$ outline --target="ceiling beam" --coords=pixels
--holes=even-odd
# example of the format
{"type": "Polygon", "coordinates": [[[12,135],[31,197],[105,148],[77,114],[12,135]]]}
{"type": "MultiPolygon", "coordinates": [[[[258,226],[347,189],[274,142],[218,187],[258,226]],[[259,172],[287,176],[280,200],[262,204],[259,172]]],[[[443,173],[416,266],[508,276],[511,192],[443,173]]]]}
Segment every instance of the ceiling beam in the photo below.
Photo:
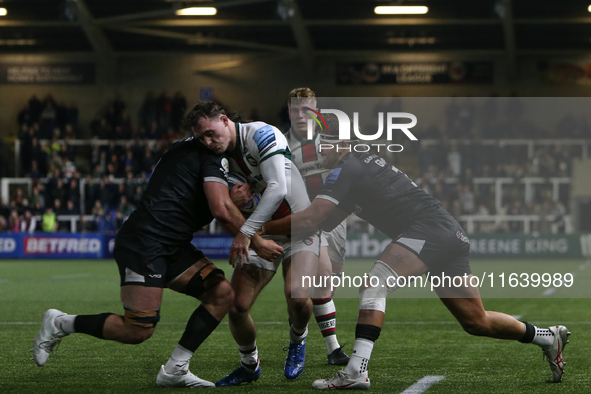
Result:
{"type": "Polygon", "coordinates": [[[157,29],[151,29],[128,27],[108,26],[109,29],[130,33],[152,36],[174,39],[186,41],[189,44],[201,44],[205,45],[210,44],[225,45],[258,50],[278,52],[289,53],[297,52],[296,48],[265,44],[246,41],[225,39],[204,36],[192,34],[175,32],[157,29]]]}
{"type": "Polygon", "coordinates": [[[114,51],[110,43],[104,33],[95,23],[92,15],[86,5],[84,0],[68,0],[76,6],[76,12],[79,23],[91,44],[99,59],[99,63],[104,72],[106,80],[109,82],[116,82],[117,67],[117,63],[114,51]]]}
{"type": "Polygon", "coordinates": [[[300,8],[295,0],[280,0],[279,7],[284,7],[287,19],[290,25],[304,64],[305,68],[308,73],[312,73],[314,66],[314,47],[309,33],[303,19],[300,8]]]}

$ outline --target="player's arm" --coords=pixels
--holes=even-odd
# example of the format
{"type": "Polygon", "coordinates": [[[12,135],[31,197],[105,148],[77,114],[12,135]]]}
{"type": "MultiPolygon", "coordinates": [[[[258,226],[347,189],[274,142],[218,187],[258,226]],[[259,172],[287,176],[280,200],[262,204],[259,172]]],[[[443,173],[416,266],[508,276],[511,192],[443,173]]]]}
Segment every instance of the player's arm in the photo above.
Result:
{"type": "Polygon", "coordinates": [[[276,235],[292,235],[309,234],[315,232],[320,229],[325,220],[331,215],[333,211],[338,211],[334,202],[323,199],[314,199],[310,206],[304,210],[280,219],[271,221],[264,224],[263,229],[263,234],[276,235]]]}
{"type": "MultiPolygon", "coordinates": [[[[223,183],[214,181],[204,181],[204,189],[212,215],[225,231],[234,237],[239,233],[241,227],[245,221],[241,213],[230,197],[230,193],[227,186],[223,183]]],[[[257,233],[252,238],[252,246],[259,256],[268,260],[273,260],[277,258],[283,250],[272,241],[262,239],[257,233]]],[[[238,187],[239,193],[248,194],[248,190],[242,190],[238,187]]],[[[234,198],[244,199],[245,195],[239,195],[234,198]]],[[[249,258],[247,253],[247,260],[249,258]]]]}
{"type": "Polygon", "coordinates": [[[255,210],[241,228],[240,232],[246,236],[251,237],[261,228],[264,223],[272,217],[287,194],[287,181],[285,173],[285,160],[283,154],[275,154],[260,163],[261,174],[267,185],[255,210]]]}

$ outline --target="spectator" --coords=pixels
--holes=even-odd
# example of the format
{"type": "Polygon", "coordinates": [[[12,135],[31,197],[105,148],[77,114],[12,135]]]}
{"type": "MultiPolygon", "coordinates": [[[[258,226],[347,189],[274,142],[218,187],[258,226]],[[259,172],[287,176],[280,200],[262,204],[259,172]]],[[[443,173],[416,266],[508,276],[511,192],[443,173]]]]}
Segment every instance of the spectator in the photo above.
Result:
{"type": "Polygon", "coordinates": [[[31,210],[27,209],[21,219],[21,225],[20,231],[22,232],[26,232],[30,234],[34,233],[36,230],[37,221],[36,220],[33,216],[31,210]]]}
{"type": "Polygon", "coordinates": [[[69,125],[72,129],[74,133],[78,124],[79,111],[75,102],[72,102],[66,109],[66,125],[69,125]]]}
{"type": "Polygon", "coordinates": [[[96,227],[97,231],[103,233],[110,233],[115,231],[114,222],[113,224],[113,219],[111,215],[105,214],[104,209],[100,208],[98,214],[95,219],[96,227]]]}
{"type": "Polygon", "coordinates": [[[142,122],[142,126],[147,127],[153,123],[151,122],[157,121],[157,102],[154,93],[150,90],[146,95],[145,99],[140,112],[140,118],[142,122]]]}
{"type": "Polygon", "coordinates": [[[118,231],[121,227],[125,220],[125,218],[121,210],[119,209],[118,208],[115,212],[114,223],[115,230],[118,231]]]}
{"type": "Polygon", "coordinates": [[[0,216],[3,216],[7,221],[9,217],[12,210],[10,205],[3,199],[1,202],[0,207],[0,216]]]}
{"type": "Polygon", "coordinates": [[[43,108],[43,106],[41,102],[34,93],[29,100],[28,103],[32,118],[34,122],[39,122],[41,113],[43,108]]]}
{"type": "Polygon", "coordinates": [[[66,206],[64,213],[66,215],[79,215],[80,213],[79,211],[72,200],[68,200],[66,206]]]}
{"type": "Polygon", "coordinates": [[[19,232],[20,230],[20,226],[21,218],[20,218],[16,209],[15,209],[13,210],[12,210],[8,219],[8,230],[12,232],[19,232]]]}
{"type": "Polygon", "coordinates": [[[67,214],[67,212],[66,208],[62,206],[62,203],[60,199],[55,199],[54,202],[53,207],[53,211],[54,211],[56,215],[63,215],[67,214]]]}
{"type": "Polygon", "coordinates": [[[95,216],[99,214],[102,209],[104,211],[100,200],[96,200],[92,209],[91,214],[95,216]]]}
{"type": "Polygon", "coordinates": [[[5,217],[0,215],[0,232],[8,231],[8,223],[5,217]]]}
{"type": "Polygon", "coordinates": [[[470,185],[463,185],[460,195],[460,200],[462,207],[462,212],[465,214],[470,214],[474,212],[475,206],[475,197],[471,190],[470,185]]]}
{"type": "Polygon", "coordinates": [[[462,169],[462,158],[461,154],[458,150],[458,148],[455,144],[452,145],[447,157],[447,162],[450,169],[451,175],[454,177],[459,177],[462,172],[461,167],[462,169]]]}
{"type": "Polygon", "coordinates": [[[183,94],[178,90],[174,95],[172,102],[171,125],[174,130],[178,132],[180,129],[183,117],[185,112],[187,108],[187,103],[186,99],[183,94]]]}
{"type": "Polygon", "coordinates": [[[41,190],[42,186],[37,186],[33,187],[33,191],[32,202],[33,206],[36,206],[38,202],[41,206],[42,207],[46,206],[45,205],[45,198],[41,192],[41,190]]]}
{"type": "MultiPolygon", "coordinates": [[[[507,212],[508,215],[522,215],[523,211],[521,203],[519,200],[515,200],[512,205],[507,212]]],[[[509,231],[513,233],[517,233],[522,231],[522,223],[519,221],[509,221],[509,231]]]]}
{"type": "Polygon", "coordinates": [[[135,211],[136,207],[128,201],[126,196],[122,195],[120,198],[120,201],[118,209],[121,211],[124,217],[129,217],[133,211],[135,211]]]}
{"type": "Polygon", "coordinates": [[[45,232],[56,232],[58,227],[58,223],[57,220],[56,215],[51,207],[47,207],[42,217],[42,231],[45,232]]]}

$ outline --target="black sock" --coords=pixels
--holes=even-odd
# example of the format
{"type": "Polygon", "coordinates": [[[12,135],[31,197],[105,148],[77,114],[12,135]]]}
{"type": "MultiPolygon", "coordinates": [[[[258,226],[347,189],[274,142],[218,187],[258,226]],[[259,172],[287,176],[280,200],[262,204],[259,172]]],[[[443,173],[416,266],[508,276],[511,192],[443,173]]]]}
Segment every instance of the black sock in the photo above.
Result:
{"type": "Polygon", "coordinates": [[[186,326],[186,328],[178,344],[190,351],[195,352],[201,344],[215,329],[219,325],[219,321],[213,317],[205,307],[201,304],[194,312],[191,316],[186,326]]]}
{"type": "Polygon", "coordinates": [[[104,313],[96,315],[77,315],[74,321],[74,329],[76,333],[82,333],[86,334],[91,335],[100,339],[104,339],[103,334],[103,330],[105,322],[109,316],[113,315],[113,313],[104,313]]]}
{"type": "Polygon", "coordinates": [[[525,332],[523,336],[519,341],[519,342],[526,343],[531,343],[533,340],[535,336],[536,331],[534,326],[531,324],[527,322],[523,321],[522,323],[524,323],[526,327],[526,328],[525,332]]]}

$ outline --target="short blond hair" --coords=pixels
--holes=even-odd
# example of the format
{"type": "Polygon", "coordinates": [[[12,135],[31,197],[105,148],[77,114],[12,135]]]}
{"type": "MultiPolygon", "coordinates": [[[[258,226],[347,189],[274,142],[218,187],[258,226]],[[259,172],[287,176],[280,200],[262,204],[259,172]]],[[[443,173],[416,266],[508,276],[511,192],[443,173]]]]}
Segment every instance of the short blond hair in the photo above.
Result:
{"type": "Polygon", "coordinates": [[[288,106],[291,104],[291,99],[294,98],[315,98],[316,96],[315,92],[309,88],[307,87],[299,87],[301,88],[296,88],[290,91],[287,102],[288,106]]]}

